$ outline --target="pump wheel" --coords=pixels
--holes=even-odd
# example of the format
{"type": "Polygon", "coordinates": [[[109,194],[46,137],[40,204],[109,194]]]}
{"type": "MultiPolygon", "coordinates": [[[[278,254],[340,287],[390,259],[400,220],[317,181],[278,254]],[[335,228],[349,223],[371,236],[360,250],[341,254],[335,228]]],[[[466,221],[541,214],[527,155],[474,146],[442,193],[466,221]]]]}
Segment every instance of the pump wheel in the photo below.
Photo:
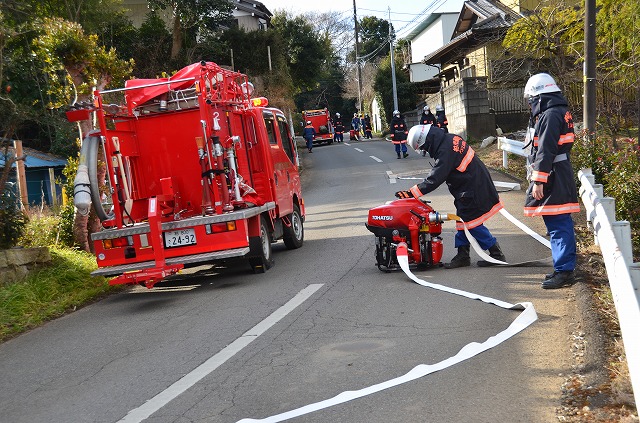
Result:
{"type": "Polygon", "coordinates": [[[289,249],[295,249],[299,248],[303,245],[304,235],[303,221],[300,212],[299,205],[294,204],[293,212],[289,215],[289,219],[291,224],[289,227],[285,226],[283,230],[284,232],[283,239],[285,246],[289,249]]]}
{"type": "Polygon", "coordinates": [[[249,241],[250,251],[249,256],[249,263],[255,274],[256,273],[264,273],[273,266],[271,243],[271,238],[268,225],[265,216],[260,216],[260,237],[251,237],[249,241]]]}

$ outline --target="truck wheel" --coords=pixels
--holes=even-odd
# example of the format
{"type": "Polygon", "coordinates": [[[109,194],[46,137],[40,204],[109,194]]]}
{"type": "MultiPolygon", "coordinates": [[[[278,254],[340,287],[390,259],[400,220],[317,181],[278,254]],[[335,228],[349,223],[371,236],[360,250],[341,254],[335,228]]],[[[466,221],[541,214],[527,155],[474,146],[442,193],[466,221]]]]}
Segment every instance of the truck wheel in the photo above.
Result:
{"type": "Polygon", "coordinates": [[[284,234],[283,238],[285,245],[288,249],[295,249],[299,248],[303,245],[304,235],[303,221],[300,212],[299,206],[294,204],[293,212],[289,215],[289,219],[291,224],[290,227],[284,226],[284,234]]]}
{"type": "Polygon", "coordinates": [[[249,263],[255,274],[256,273],[265,273],[273,264],[272,258],[271,239],[267,222],[264,216],[260,216],[260,236],[250,238],[250,254],[249,263]]]}

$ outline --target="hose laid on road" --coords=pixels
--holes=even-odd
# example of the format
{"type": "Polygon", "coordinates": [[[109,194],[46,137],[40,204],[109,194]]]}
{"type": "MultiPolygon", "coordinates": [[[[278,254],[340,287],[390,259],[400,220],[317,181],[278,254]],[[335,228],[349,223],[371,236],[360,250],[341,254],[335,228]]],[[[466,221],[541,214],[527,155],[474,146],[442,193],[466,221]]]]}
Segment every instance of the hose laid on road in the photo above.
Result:
{"type": "Polygon", "coordinates": [[[354,391],[345,391],[332,398],[311,404],[289,411],[262,419],[243,419],[236,423],[250,423],[255,422],[272,423],[279,422],[327,408],[340,404],[409,382],[454,365],[473,357],[500,344],[525,329],[537,320],[537,315],[532,303],[526,302],[514,304],[437,284],[427,282],[414,275],[409,269],[407,245],[400,242],[396,252],[399,264],[406,275],[412,280],[422,286],[477,300],[503,308],[513,310],[522,310],[508,328],[481,343],[473,342],[466,345],[455,355],[435,364],[420,364],[404,375],[364,388],[354,391]]]}

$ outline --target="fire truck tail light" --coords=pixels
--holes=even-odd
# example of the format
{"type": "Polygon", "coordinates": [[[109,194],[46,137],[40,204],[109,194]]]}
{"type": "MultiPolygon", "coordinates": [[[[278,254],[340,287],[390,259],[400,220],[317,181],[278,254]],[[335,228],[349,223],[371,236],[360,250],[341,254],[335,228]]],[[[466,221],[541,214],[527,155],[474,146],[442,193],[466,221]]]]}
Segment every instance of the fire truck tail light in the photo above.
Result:
{"type": "Polygon", "coordinates": [[[228,221],[230,222],[225,222],[210,224],[212,225],[207,225],[206,229],[206,233],[209,234],[224,233],[222,232],[235,231],[236,229],[236,221],[228,221]]]}
{"type": "Polygon", "coordinates": [[[106,249],[119,248],[133,245],[133,241],[132,237],[123,237],[121,238],[107,239],[103,240],[103,247],[106,249]]]}
{"type": "Polygon", "coordinates": [[[254,107],[266,107],[268,104],[268,99],[264,97],[259,97],[257,98],[253,98],[252,97],[251,102],[254,107]]]}

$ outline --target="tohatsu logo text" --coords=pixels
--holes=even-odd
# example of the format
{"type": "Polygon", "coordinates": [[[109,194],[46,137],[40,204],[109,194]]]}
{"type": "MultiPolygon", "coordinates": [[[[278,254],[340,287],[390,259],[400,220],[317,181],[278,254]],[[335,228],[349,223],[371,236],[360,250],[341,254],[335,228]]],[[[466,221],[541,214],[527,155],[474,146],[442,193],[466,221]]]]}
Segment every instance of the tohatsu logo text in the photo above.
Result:
{"type": "Polygon", "coordinates": [[[389,221],[393,220],[393,216],[380,216],[374,215],[372,217],[371,215],[373,221],[377,220],[382,221],[389,221]]]}

